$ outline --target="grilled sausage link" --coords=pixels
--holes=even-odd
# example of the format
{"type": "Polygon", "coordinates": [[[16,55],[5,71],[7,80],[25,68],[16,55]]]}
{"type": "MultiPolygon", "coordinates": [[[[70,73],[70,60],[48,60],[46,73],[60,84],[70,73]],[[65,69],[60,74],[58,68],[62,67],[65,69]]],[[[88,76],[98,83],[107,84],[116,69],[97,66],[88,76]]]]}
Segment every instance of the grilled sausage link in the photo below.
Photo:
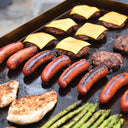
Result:
{"type": "Polygon", "coordinates": [[[53,59],[54,55],[52,51],[48,50],[44,50],[46,51],[43,51],[35,55],[26,62],[23,68],[23,73],[27,76],[28,76],[34,72],[39,66],[53,59]]]}
{"type": "Polygon", "coordinates": [[[54,75],[56,73],[61,69],[71,63],[71,59],[67,56],[65,55],[61,55],[63,56],[60,56],[56,58],[47,65],[44,69],[41,75],[41,78],[43,82],[48,82],[54,75]]]}
{"type": "Polygon", "coordinates": [[[60,86],[60,87],[65,88],[67,85],[69,83],[77,76],[88,69],[90,65],[88,61],[85,59],[81,59],[81,60],[74,63],[65,70],[61,75],[58,80],[58,82],[60,86]]]}
{"type": "Polygon", "coordinates": [[[120,103],[120,109],[124,112],[128,113],[128,91],[127,89],[121,98],[120,103]]]}
{"type": "Polygon", "coordinates": [[[1,48],[0,49],[0,64],[8,57],[14,53],[20,50],[24,47],[23,43],[19,42],[15,42],[10,44],[9,44],[1,48]]]}
{"type": "Polygon", "coordinates": [[[117,91],[118,90],[123,86],[127,84],[128,84],[128,73],[122,73],[112,78],[105,86],[101,92],[100,95],[99,99],[102,104],[103,102],[103,104],[108,102],[114,95],[117,91]]]}
{"type": "Polygon", "coordinates": [[[6,64],[9,69],[12,70],[16,69],[20,64],[26,60],[31,57],[35,54],[37,53],[38,49],[36,46],[30,46],[32,47],[25,48],[17,52],[11,56],[8,58],[10,59],[8,59],[6,64]]]}
{"type": "Polygon", "coordinates": [[[101,65],[91,70],[83,76],[83,77],[80,81],[78,85],[78,91],[81,95],[85,95],[90,89],[94,83],[98,81],[100,79],[108,74],[108,70],[107,66],[103,65],[101,65]]]}

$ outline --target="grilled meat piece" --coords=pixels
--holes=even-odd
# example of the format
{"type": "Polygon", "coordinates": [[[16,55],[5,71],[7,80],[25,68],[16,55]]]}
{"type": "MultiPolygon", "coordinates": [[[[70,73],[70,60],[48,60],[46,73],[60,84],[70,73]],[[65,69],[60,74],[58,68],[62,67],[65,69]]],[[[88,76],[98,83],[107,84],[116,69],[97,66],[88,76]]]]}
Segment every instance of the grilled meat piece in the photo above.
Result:
{"type": "Polygon", "coordinates": [[[7,82],[3,84],[0,84],[0,108],[6,107],[8,105],[15,100],[17,96],[16,96],[19,84],[17,81],[13,80],[8,82],[7,82]]]}
{"type": "Polygon", "coordinates": [[[96,53],[94,53],[91,57],[91,59],[94,65],[97,66],[103,64],[104,64],[109,68],[117,68],[121,66],[122,63],[123,65],[124,60],[121,54],[117,53],[113,53],[105,51],[100,51],[96,53]]]}
{"type": "Polygon", "coordinates": [[[30,95],[26,97],[23,97],[14,101],[11,105],[8,112],[7,120],[14,123],[21,125],[24,125],[33,123],[37,122],[42,119],[45,115],[47,113],[54,107],[57,101],[57,95],[55,91],[50,91],[52,92],[48,92],[40,95],[30,95]]]}
{"type": "Polygon", "coordinates": [[[120,36],[114,40],[113,45],[114,49],[115,49],[126,52],[127,54],[128,52],[128,35],[122,35],[120,36]]]}

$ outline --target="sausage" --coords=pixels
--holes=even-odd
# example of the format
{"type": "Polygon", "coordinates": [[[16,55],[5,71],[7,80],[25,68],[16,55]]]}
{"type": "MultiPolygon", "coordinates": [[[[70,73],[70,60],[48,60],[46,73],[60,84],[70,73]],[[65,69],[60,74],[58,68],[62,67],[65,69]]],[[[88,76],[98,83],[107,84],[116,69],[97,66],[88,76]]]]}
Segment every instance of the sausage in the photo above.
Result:
{"type": "Polygon", "coordinates": [[[61,75],[58,80],[58,82],[60,86],[60,87],[65,88],[67,85],[69,83],[77,76],[88,69],[90,65],[88,61],[85,59],[81,59],[81,60],[74,63],[65,70],[61,75]]]}
{"type": "Polygon", "coordinates": [[[100,94],[99,99],[102,104],[107,103],[114,95],[117,91],[118,90],[123,86],[127,84],[128,84],[128,73],[122,73],[114,77],[107,83],[103,89],[100,94]]]}
{"type": "Polygon", "coordinates": [[[44,69],[41,74],[41,78],[43,82],[48,82],[54,75],[56,73],[61,69],[71,63],[71,59],[67,56],[65,55],[61,55],[63,56],[60,56],[56,58],[47,65],[44,69]]]}
{"type": "Polygon", "coordinates": [[[121,98],[120,103],[120,109],[124,112],[128,113],[128,91],[127,89],[121,98]]]}
{"type": "Polygon", "coordinates": [[[100,79],[108,74],[108,70],[107,66],[103,65],[101,65],[91,70],[83,76],[83,77],[80,81],[77,88],[79,93],[82,95],[85,95],[89,90],[95,82],[96,82],[100,79]]]}
{"type": "Polygon", "coordinates": [[[27,76],[33,73],[40,65],[49,61],[52,60],[52,59],[54,56],[53,52],[49,50],[44,50],[46,51],[43,51],[35,55],[26,62],[23,68],[23,73],[27,76]]]}
{"type": "Polygon", "coordinates": [[[38,49],[36,46],[30,46],[32,47],[25,48],[17,52],[11,56],[8,58],[10,59],[8,59],[6,64],[9,69],[12,70],[16,69],[20,64],[26,60],[31,57],[35,54],[37,53],[38,49]]]}
{"type": "Polygon", "coordinates": [[[14,53],[22,49],[24,46],[22,42],[16,42],[9,44],[1,48],[0,49],[0,64],[8,57],[14,53]]]}

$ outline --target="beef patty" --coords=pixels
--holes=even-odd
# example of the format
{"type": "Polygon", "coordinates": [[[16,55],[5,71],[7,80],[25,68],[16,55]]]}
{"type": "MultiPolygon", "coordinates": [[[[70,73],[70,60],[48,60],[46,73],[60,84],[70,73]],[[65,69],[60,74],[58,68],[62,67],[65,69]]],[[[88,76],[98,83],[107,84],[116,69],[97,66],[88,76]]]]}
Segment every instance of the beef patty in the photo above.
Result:
{"type": "Polygon", "coordinates": [[[117,68],[121,66],[122,63],[123,65],[124,60],[121,54],[117,53],[113,53],[105,51],[100,51],[96,53],[94,53],[91,57],[91,59],[94,65],[97,66],[103,64],[104,64],[109,68],[117,68]]]}
{"type": "Polygon", "coordinates": [[[127,54],[128,52],[128,35],[122,35],[120,36],[114,40],[113,45],[114,49],[115,49],[126,52],[127,54]]]}

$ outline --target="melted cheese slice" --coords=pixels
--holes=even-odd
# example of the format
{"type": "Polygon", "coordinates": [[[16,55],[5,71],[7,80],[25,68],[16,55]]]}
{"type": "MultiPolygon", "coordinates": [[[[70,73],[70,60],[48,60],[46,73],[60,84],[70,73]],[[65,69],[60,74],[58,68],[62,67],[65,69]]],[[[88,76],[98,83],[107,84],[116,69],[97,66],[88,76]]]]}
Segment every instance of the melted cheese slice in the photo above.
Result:
{"type": "Polygon", "coordinates": [[[103,26],[95,24],[90,23],[86,23],[81,27],[79,28],[75,34],[76,35],[84,35],[90,37],[94,39],[97,39],[99,36],[101,34],[106,30],[108,29],[103,26]]]}
{"type": "Polygon", "coordinates": [[[91,44],[85,41],[80,40],[70,37],[68,37],[64,39],[58,43],[55,49],[63,49],[64,50],[74,52],[72,53],[77,54],[83,47],[88,46],[91,44]]]}
{"type": "Polygon", "coordinates": [[[120,26],[121,25],[125,22],[128,17],[122,14],[115,12],[111,11],[113,12],[109,12],[104,15],[98,19],[101,21],[104,21],[109,23],[113,23],[112,24],[120,26]]]}
{"type": "Polygon", "coordinates": [[[55,20],[46,25],[45,27],[51,27],[59,29],[65,31],[65,32],[72,27],[76,25],[77,25],[77,23],[71,19],[70,18],[67,18],[63,19],[55,20]]]}
{"type": "Polygon", "coordinates": [[[57,39],[53,36],[49,34],[42,32],[38,32],[40,33],[35,33],[28,35],[24,41],[22,42],[29,42],[36,45],[37,46],[41,49],[45,47],[50,41],[55,40],[57,39]]]}
{"type": "Polygon", "coordinates": [[[85,19],[89,19],[95,12],[100,11],[98,8],[89,6],[87,5],[80,5],[76,6],[71,10],[70,15],[75,14],[77,14],[84,17],[85,19]]]}

